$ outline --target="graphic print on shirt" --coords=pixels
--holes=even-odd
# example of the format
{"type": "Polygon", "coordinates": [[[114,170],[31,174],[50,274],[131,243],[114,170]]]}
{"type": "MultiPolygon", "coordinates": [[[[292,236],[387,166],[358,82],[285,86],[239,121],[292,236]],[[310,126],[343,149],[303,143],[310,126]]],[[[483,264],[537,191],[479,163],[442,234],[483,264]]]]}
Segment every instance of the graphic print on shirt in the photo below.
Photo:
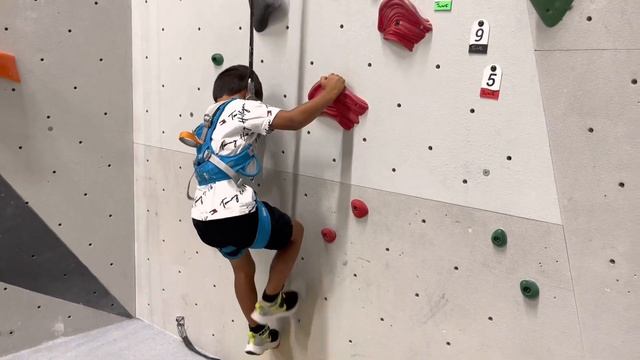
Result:
{"type": "Polygon", "coordinates": [[[227,197],[223,198],[220,204],[226,209],[228,204],[232,202],[234,200],[237,202],[235,203],[239,203],[239,195],[235,195],[229,199],[227,197]]]}
{"type": "Polygon", "coordinates": [[[246,127],[243,127],[242,131],[240,135],[240,138],[244,141],[246,141],[247,138],[253,134],[253,131],[250,129],[246,127]]]}
{"type": "Polygon", "coordinates": [[[223,140],[218,151],[219,152],[223,151],[229,145],[233,144],[233,147],[234,149],[237,148],[237,140],[227,142],[226,140],[223,140]]]}
{"type": "Polygon", "coordinates": [[[242,104],[242,108],[239,110],[233,111],[230,115],[233,120],[236,120],[243,124],[247,123],[246,115],[252,112],[246,108],[246,102],[242,104]]]}

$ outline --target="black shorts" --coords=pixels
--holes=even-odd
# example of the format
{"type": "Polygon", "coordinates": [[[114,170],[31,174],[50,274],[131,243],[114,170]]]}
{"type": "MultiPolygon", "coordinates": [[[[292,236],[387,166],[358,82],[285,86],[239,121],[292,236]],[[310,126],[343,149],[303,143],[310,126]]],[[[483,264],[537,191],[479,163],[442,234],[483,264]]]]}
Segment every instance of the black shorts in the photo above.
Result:
{"type": "MultiPolygon", "coordinates": [[[[222,219],[204,221],[192,219],[195,228],[201,240],[206,244],[215,248],[222,249],[231,246],[236,248],[235,254],[223,254],[228,258],[235,258],[242,253],[253,244],[256,239],[258,226],[258,210],[248,214],[222,219]]],[[[293,226],[291,218],[286,214],[277,208],[272,206],[266,202],[263,203],[269,213],[271,221],[271,233],[265,249],[274,250],[280,250],[287,246],[291,240],[293,233],[293,226]]]]}

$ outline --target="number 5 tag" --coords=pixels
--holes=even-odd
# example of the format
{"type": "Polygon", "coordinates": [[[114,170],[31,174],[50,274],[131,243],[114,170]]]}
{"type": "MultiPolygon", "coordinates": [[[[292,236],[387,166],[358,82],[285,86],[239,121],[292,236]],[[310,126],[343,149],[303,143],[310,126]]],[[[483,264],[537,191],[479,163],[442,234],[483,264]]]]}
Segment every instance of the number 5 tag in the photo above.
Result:
{"type": "Polygon", "coordinates": [[[488,50],[489,37],[490,33],[490,26],[488,22],[482,19],[476,21],[472,27],[470,36],[469,49],[469,53],[482,54],[487,54],[488,50]]]}
{"type": "Polygon", "coordinates": [[[501,82],[503,73],[501,67],[495,64],[491,64],[484,71],[480,95],[481,98],[484,98],[498,100],[500,94],[501,82]]]}

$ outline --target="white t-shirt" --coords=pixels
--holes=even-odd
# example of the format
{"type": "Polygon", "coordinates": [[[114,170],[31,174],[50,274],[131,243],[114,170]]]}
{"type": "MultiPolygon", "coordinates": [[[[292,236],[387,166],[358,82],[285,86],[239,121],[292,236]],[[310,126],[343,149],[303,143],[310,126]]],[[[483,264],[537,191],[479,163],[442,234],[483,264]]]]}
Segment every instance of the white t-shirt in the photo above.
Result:
{"type": "MultiPolygon", "coordinates": [[[[271,124],[280,109],[272,107],[258,101],[244,100],[238,99],[229,103],[220,117],[217,126],[212,135],[212,149],[216,154],[226,156],[238,154],[246,145],[255,144],[260,136],[269,134],[271,130],[271,124]]],[[[203,186],[198,186],[196,192],[191,214],[192,218],[204,221],[238,216],[250,213],[256,210],[256,195],[254,190],[246,185],[239,187],[231,180],[226,180],[203,186]]],[[[211,105],[207,113],[211,113],[215,105],[211,105]]]]}

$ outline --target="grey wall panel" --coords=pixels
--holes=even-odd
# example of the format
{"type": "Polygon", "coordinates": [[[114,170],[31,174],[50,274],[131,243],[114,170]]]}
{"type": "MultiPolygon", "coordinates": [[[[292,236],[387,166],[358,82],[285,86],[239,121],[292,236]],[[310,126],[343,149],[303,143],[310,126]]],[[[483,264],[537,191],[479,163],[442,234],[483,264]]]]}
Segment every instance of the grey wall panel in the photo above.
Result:
{"type": "Polygon", "coordinates": [[[2,307],[0,314],[0,355],[12,353],[35,346],[51,339],[63,336],[70,336],[100,327],[106,326],[123,321],[122,317],[40,294],[0,282],[0,303],[2,307]]]}
{"type": "Polygon", "coordinates": [[[558,25],[552,28],[546,27],[539,18],[532,6],[528,4],[534,41],[536,50],[571,50],[594,49],[640,49],[640,23],[638,19],[640,15],[640,2],[636,0],[620,0],[616,1],[598,0],[574,0],[572,8],[558,25]]]}
{"type": "Polygon", "coordinates": [[[21,287],[36,292],[123,316],[131,317],[131,315],[122,305],[104,286],[52,230],[15,191],[0,174],[0,281],[21,287]]]}
{"type": "MultiPolygon", "coordinates": [[[[303,303],[290,326],[281,324],[285,338],[274,359],[425,359],[581,359],[581,344],[563,232],[561,226],[330,181],[270,170],[255,185],[263,199],[291,212],[306,225],[306,240],[289,286],[302,291],[303,303]],[[517,286],[524,277],[536,280],[543,289],[538,302],[525,301],[517,286]],[[503,226],[511,236],[506,251],[495,250],[490,240],[491,231],[503,226]],[[352,198],[364,198],[371,210],[368,219],[356,220],[351,213],[349,203],[352,198]],[[327,226],[337,229],[338,239],[333,245],[324,244],[319,231],[327,226]]],[[[217,252],[200,242],[189,220],[190,202],[185,199],[184,191],[193,157],[183,153],[140,144],[135,146],[136,166],[136,213],[138,248],[138,316],[175,333],[175,315],[186,315],[191,338],[209,352],[231,359],[245,359],[242,351],[246,334],[246,323],[235,300],[231,267],[217,252]]],[[[258,288],[263,287],[272,252],[255,252],[258,271],[258,288]]]]}
{"type": "Polygon", "coordinates": [[[640,268],[640,243],[637,238],[640,231],[640,163],[637,158],[640,151],[640,85],[633,84],[640,76],[640,51],[586,51],[582,52],[538,52],[537,57],[562,212],[575,286],[577,303],[588,359],[636,359],[640,351],[640,268]]]}
{"type": "MultiPolygon", "coordinates": [[[[109,1],[21,1],[0,1],[0,50],[15,54],[23,82],[16,84],[0,79],[0,173],[67,247],[129,312],[135,312],[134,261],[131,72],[131,19],[130,2],[125,0],[109,1]]],[[[86,323],[87,327],[104,325],[97,321],[86,323]]],[[[33,235],[30,227],[24,227],[25,236],[33,235]]],[[[1,302],[2,311],[12,305],[1,302]]]]}

